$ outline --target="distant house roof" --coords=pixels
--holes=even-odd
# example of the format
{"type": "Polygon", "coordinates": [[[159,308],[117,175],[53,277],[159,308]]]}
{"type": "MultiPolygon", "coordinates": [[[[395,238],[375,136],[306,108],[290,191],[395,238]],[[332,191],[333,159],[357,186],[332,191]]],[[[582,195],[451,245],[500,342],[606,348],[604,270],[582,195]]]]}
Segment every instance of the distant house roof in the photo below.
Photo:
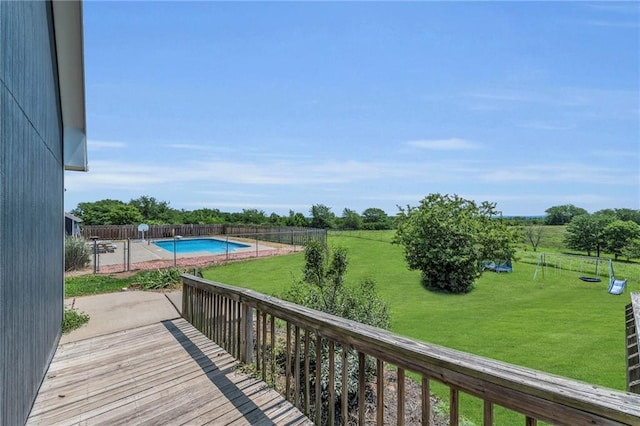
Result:
{"type": "Polygon", "coordinates": [[[63,129],[64,159],[64,170],[87,171],[86,117],[85,106],[85,88],[83,42],[83,24],[82,3],[78,1],[54,1],[52,3],[60,95],[63,129]]]}
{"type": "Polygon", "coordinates": [[[76,222],[82,222],[83,220],[76,216],[70,213],[65,212],[64,214],[66,218],[68,218],[73,221],[76,222]]]}

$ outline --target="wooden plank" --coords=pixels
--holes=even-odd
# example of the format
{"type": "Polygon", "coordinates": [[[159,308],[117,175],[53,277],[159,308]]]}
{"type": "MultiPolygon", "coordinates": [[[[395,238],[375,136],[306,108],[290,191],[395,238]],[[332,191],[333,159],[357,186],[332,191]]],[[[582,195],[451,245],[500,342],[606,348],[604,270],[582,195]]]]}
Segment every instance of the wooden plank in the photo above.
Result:
{"type": "MultiPolygon", "coordinates": [[[[180,361],[176,361],[175,357],[180,354],[185,349],[177,345],[169,346],[165,344],[159,344],[154,341],[148,343],[152,344],[152,349],[147,351],[139,351],[134,354],[124,351],[118,354],[118,359],[117,364],[114,364],[114,359],[109,357],[98,359],[91,357],[87,357],[88,363],[78,363],[71,365],[64,369],[57,370],[54,373],[50,372],[47,375],[48,380],[43,384],[42,389],[46,390],[50,388],[65,386],[69,383],[76,382],[87,374],[85,369],[91,369],[91,375],[95,381],[100,379],[104,376],[108,377],[112,377],[116,374],[127,374],[128,370],[135,369],[139,374],[148,370],[156,373],[163,370],[168,363],[168,368],[180,366],[180,361]],[[149,359],[158,355],[162,355],[159,360],[155,365],[145,362],[149,359]],[[114,366],[118,368],[114,372],[114,366]]],[[[223,351],[212,343],[204,348],[213,352],[207,354],[217,356],[217,353],[223,351]]]]}
{"type": "Polygon", "coordinates": [[[328,416],[329,414],[328,422],[329,426],[333,426],[335,423],[335,383],[334,379],[335,373],[335,349],[333,341],[329,341],[328,344],[329,351],[328,358],[329,365],[328,376],[328,416]]]}
{"type": "Polygon", "coordinates": [[[322,411],[321,388],[321,372],[323,359],[321,345],[322,347],[322,337],[317,333],[315,339],[316,343],[315,348],[316,361],[315,366],[315,424],[320,425],[322,418],[322,411]]]}
{"type": "Polygon", "coordinates": [[[382,360],[378,359],[376,361],[376,379],[377,383],[376,396],[376,403],[377,425],[382,426],[384,422],[384,364],[382,360]]]}
{"type": "MultiPolygon", "coordinates": [[[[123,383],[131,379],[130,371],[135,370],[137,375],[136,380],[141,384],[146,376],[155,377],[173,368],[177,373],[186,361],[185,359],[176,359],[176,355],[182,354],[183,350],[178,344],[173,348],[168,348],[164,345],[157,345],[154,341],[153,345],[159,349],[148,353],[148,357],[122,355],[116,346],[117,357],[99,368],[93,367],[92,357],[87,357],[88,363],[78,363],[77,370],[69,370],[55,375],[47,374],[47,379],[41,388],[41,393],[59,389],[63,389],[67,394],[75,392],[77,387],[84,389],[87,375],[91,376],[91,387],[106,389],[109,382],[118,380],[119,375],[124,377],[123,383]],[[155,363],[143,362],[154,356],[158,357],[155,363]]],[[[211,343],[200,346],[208,356],[218,356],[222,352],[220,348],[211,343]]],[[[235,360],[229,358],[231,362],[235,360]]]]}
{"type": "MultiPolygon", "coordinates": [[[[121,383],[116,382],[115,386],[103,388],[99,388],[94,392],[87,392],[87,395],[79,394],[74,397],[66,396],[55,406],[42,413],[47,422],[53,423],[68,418],[71,413],[76,418],[79,414],[82,417],[99,415],[106,410],[114,410],[126,404],[144,399],[145,397],[158,394],[182,381],[194,379],[205,374],[210,376],[217,370],[221,374],[218,368],[213,366],[205,370],[200,370],[192,368],[171,371],[167,373],[139,382],[134,379],[121,383]]],[[[91,383],[90,375],[86,382],[91,383]]],[[[234,366],[230,361],[229,366],[234,366]]]]}
{"type": "Polygon", "coordinates": [[[366,385],[365,368],[366,356],[363,352],[358,352],[358,418],[358,425],[365,425],[365,399],[366,385]]]}
{"type": "MultiPolygon", "coordinates": [[[[123,392],[127,392],[128,387],[135,385],[138,390],[144,387],[151,387],[157,385],[170,374],[178,378],[182,374],[188,374],[193,368],[190,360],[176,360],[175,365],[170,365],[159,368],[148,367],[138,369],[130,368],[123,370],[118,370],[109,375],[94,376],[90,371],[85,371],[83,375],[78,376],[74,382],[66,382],[54,387],[46,388],[43,395],[48,395],[36,401],[32,410],[32,414],[39,413],[43,407],[47,407],[50,401],[59,399],[59,395],[64,395],[64,404],[71,404],[78,400],[84,401],[88,398],[96,397],[102,394],[107,394],[112,397],[116,397],[123,392]]],[[[225,368],[235,367],[236,362],[232,357],[224,359],[219,358],[216,360],[218,368],[225,368]]]]}
{"type": "Polygon", "coordinates": [[[483,418],[483,426],[493,426],[494,420],[494,414],[493,405],[490,401],[486,400],[484,401],[483,418]]]}
{"type": "Polygon", "coordinates": [[[294,331],[294,384],[293,388],[294,394],[293,403],[295,407],[300,408],[300,384],[301,372],[300,355],[301,351],[300,344],[301,346],[300,335],[300,328],[295,326],[294,331]]]}
{"type": "Polygon", "coordinates": [[[397,426],[404,426],[405,420],[405,372],[403,368],[398,368],[397,371],[397,426]]]}
{"type": "Polygon", "coordinates": [[[431,422],[430,423],[431,413],[431,401],[430,386],[430,382],[429,377],[423,376],[421,386],[422,412],[422,426],[429,426],[431,422]]]}
{"type": "Polygon", "coordinates": [[[305,376],[304,385],[304,412],[305,416],[310,417],[310,388],[311,384],[310,375],[310,332],[306,329],[304,339],[305,343],[304,348],[304,378],[305,376]]]}
{"type": "Polygon", "coordinates": [[[291,345],[291,324],[287,322],[286,327],[286,345],[285,378],[285,398],[291,402],[291,378],[292,374],[291,345]]]}
{"type": "Polygon", "coordinates": [[[348,383],[349,379],[348,376],[348,348],[342,345],[342,370],[341,374],[342,378],[341,397],[341,419],[342,425],[348,425],[348,416],[349,412],[348,407],[348,383]]]}
{"type": "MultiPolygon", "coordinates": [[[[198,424],[204,424],[211,419],[215,419],[216,414],[221,416],[234,409],[233,402],[223,397],[215,406],[210,403],[211,401],[205,404],[195,404],[195,407],[192,406],[186,414],[179,417],[179,424],[189,425],[198,424]]],[[[244,386],[238,386],[250,399],[259,392],[264,391],[264,383],[259,382],[249,378],[247,378],[244,386]]],[[[209,395],[209,401],[213,395],[209,395]]]]}
{"type": "Polygon", "coordinates": [[[450,415],[449,426],[457,426],[459,423],[459,391],[454,388],[450,388],[450,398],[449,405],[450,415]]]}
{"type": "Polygon", "coordinates": [[[203,424],[224,419],[226,423],[251,424],[254,419],[257,423],[284,424],[312,424],[301,413],[274,390],[269,388],[265,383],[235,371],[236,360],[182,319],[126,333],[121,332],[97,339],[94,345],[92,339],[61,346],[61,362],[55,356],[51,365],[55,373],[45,380],[27,424],[100,424],[119,425],[142,424],[203,424]],[[134,346],[136,350],[129,350],[128,345],[134,346]]]}

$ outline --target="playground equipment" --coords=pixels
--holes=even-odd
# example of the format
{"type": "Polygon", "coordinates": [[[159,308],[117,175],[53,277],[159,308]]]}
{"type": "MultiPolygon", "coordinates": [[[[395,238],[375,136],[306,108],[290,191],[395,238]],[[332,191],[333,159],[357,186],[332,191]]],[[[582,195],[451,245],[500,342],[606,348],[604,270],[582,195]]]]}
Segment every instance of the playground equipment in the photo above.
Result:
{"type": "Polygon", "coordinates": [[[540,272],[543,278],[547,274],[553,273],[561,275],[563,271],[571,271],[581,273],[580,279],[586,282],[601,282],[601,276],[608,276],[608,283],[612,280],[614,275],[613,270],[613,263],[611,259],[591,256],[574,255],[554,253],[540,253],[533,278],[535,280],[540,272]]]}
{"type": "Polygon", "coordinates": [[[608,290],[609,294],[619,295],[623,293],[626,287],[627,280],[616,279],[614,275],[613,260],[605,258],[587,256],[560,254],[553,254],[541,253],[533,277],[534,281],[540,272],[544,278],[545,274],[557,274],[561,275],[563,271],[569,271],[578,272],[582,275],[578,279],[587,282],[597,283],[602,281],[601,276],[608,276],[609,287],[608,290]]]}
{"type": "Polygon", "coordinates": [[[497,263],[492,261],[484,262],[482,265],[482,270],[488,270],[499,273],[504,272],[512,272],[512,264],[510,260],[505,261],[501,261],[497,263]]]}
{"type": "Polygon", "coordinates": [[[611,281],[608,292],[611,294],[618,295],[622,294],[626,286],[626,280],[616,280],[614,277],[611,281]]]}

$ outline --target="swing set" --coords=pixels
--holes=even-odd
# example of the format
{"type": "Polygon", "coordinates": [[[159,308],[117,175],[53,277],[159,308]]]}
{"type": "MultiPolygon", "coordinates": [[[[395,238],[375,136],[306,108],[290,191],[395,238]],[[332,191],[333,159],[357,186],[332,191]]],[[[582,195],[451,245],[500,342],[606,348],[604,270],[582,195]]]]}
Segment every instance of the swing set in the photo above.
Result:
{"type": "Polygon", "coordinates": [[[599,282],[603,280],[599,277],[604,277],[608,276],[609,283],[614,276],[612,259],[607,258],[578,255],[541,253],[539,257],[533,278],[535,280],[539,273],[544,277],[549,274],[560,275],[565,271],[579,272],[581,280],[588,282],[599,282]]]}
{"type": "Polygon", "coordinates": [[[609,293],[620,295],[626,286],[626,280],[615,280],[614,273],[613,262],[611,258],[606,258],[578,255],[541,253],[539,257],[533,277],[534,281],[540,273],[543,279],[547,275],[562,275],[563,271],[570,271],[580,273],[579,279],[586,282],[598,283],[602,281],[602,277],[607,277],[609,285],[609,293]]]}

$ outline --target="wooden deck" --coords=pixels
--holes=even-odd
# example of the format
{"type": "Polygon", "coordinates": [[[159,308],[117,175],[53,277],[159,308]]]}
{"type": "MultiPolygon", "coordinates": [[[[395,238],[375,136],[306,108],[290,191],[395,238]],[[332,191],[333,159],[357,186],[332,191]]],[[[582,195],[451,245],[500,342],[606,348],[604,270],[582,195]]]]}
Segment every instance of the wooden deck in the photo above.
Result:
{"type": "Polygon", "coordinates": [[[183,319],[177,319],[121,332],[61,345],[54,357],[28,420],[27,425],[96,425],[100,424],[117,425],[197,425],[201,424],[234,425],[280,424],[285,425],[312,424],[305,416],[265,383],[235,371],[237,361],[183,319]]]}

